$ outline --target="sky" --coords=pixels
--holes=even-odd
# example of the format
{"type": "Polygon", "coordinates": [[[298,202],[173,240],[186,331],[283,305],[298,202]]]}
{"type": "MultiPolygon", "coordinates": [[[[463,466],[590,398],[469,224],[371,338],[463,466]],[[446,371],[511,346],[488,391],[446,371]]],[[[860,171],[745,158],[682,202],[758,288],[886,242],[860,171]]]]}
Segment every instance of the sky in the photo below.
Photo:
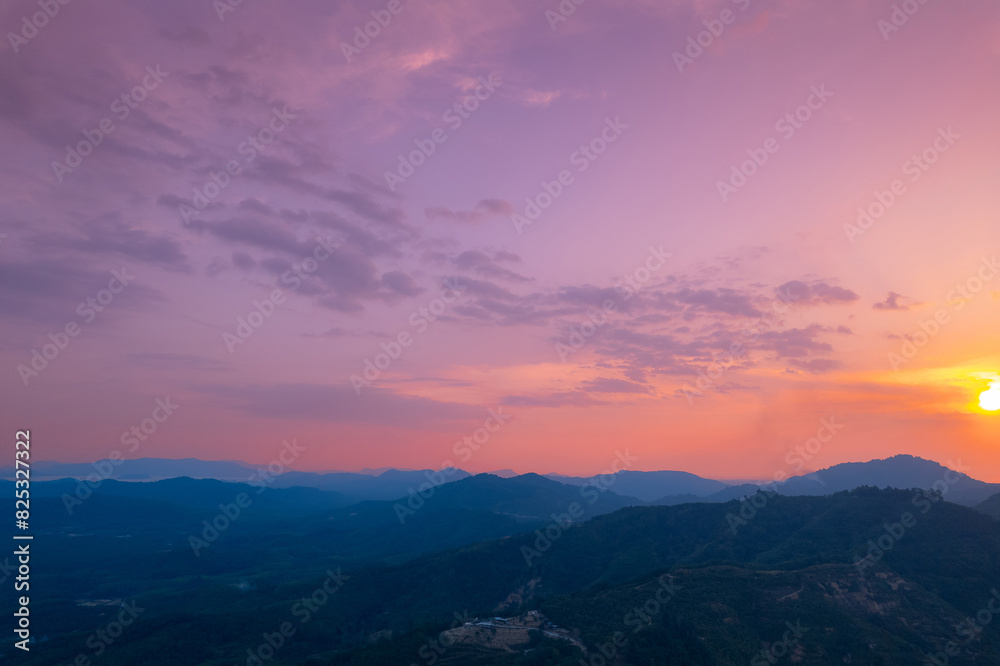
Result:
{"type": "Polygon", "coordinates": [[[303,449],[295,469],[442,468],[591,475],[616,468],[685,470],[705,477],[765,479],[905,453],[960,467],[973,477],[1000,483],[1000,411],[981,408],[979,394],[1000,385],[1000,187],[1000,4],[767,0],[491,0],[264,3],[196,0],[58,4],[16,0],[0,9],[0,235],[0,383],[3,432],[31,429],[34,459],[84,462],[117,456],[270,462],[294,439],[303,449]]]}

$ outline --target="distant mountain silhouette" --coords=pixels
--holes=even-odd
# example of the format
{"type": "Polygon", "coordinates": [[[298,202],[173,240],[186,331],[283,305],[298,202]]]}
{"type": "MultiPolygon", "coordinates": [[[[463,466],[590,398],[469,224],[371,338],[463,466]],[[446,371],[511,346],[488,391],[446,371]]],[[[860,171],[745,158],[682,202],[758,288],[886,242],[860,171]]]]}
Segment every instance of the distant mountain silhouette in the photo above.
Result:
{"type": "Polygon", "coordinates": [[[1000,520],[1000,491],[997,494],[993,495],[980,504],[975,507],[977,510],[1000,520]]]}
{"type": "Polygon", "coordinates": [[[504,478],[490,474],[481,474],[438,488],[435,498],[440,505],[447,506],[486,509],[496,513],[508,514],[522,519],[546,521],[551,521],[551,514],[566,512],[573,503],[578,504],[587,518],[626,507],[645,504],[635,497],[625,497],[609,490],[603,491],[593,488],[587,489],[560,483],[537,474],[532,473],[508,478],[504,478]]]}
{"type": "MultiPolygon", "coordinates": [[[[354,504],[354,500],[338,493],[305,487],[271,489],[261,480],[256,485],[210,479],[192,479],[185,476],[146,483],[134,483],[109,479],[103,480],[93,493],[101,496],[156,501],[192,509],[217,512],[219,504],[231,503],[239,493],[246,493],[258,507],[254,512],[310,514],[354,504]]],[[[49,482],[37,482],[32,485],[32,497],[62,497],[66,495],[87,500],[91,493],[87,489],[78,493],[79,488],[89,489],[89,484],[68,478],[49,482]]],[[[15,485],[9,481],[0,481],[0,489],[15,485]]]]}
{"type": "MultiPolygon", "coordinates": [[[[884,488],[944,488],[949,501],[973,507],[1000,491],[1000,484],[982,482],[938,463],[903,453],[886,459],[839,464],[816,472],[790,478],[781,483],[761,485],[748,483],[733,485],[681,471],[621,471],[613,475],[575,477],[552,473],[539,477],[571,487],[593,486],[596,491],[603,491],[657,505],[673,505],[695,502],[723,502],[751,495],[762,488],[786,495],[824,495],[865,486],[884,488]]],[[[473,476],[468,472],[454,468],[439,471],[386,468],[381,470],[366,469],[361,472],[312,472],[290,471],[272,478],[268,484],[274,488],[306,487],[337,493],[354,502],[365,500],[394,500],[429,487],[456,482],[473,476]]],[[[81,463],[37,462],[32,467],[34,478],[91,477],[99,470],[110,470],[111,478],[127,481],[152,481],[182,477],[244,482],[260,477],[257,466],[237,461],[206,461],[192,458],[176,460],[170,459],[143,458],[134,460],[81,463]]],[[[492,476],[507,478],[520,478],[540,475],[517,475],[511,470],[501,470],[492,476]]],[[[13,479],[14,468],[0,468],[0,478],[13,479]]]]}
{"type": "MultiPolygon", "coordinates": [[[[128,460],[103,460],[92,463],[66,463],[50,461],[42,461],[32,462],[32,477],[77,478],[87,478],[96,474],[98,478],[111,478],[141,480],[157,480],[180,477],[199,478],[210,478],[233,481],[246,481],[257,467],[238,461],[207,461],[194,458],[176,459],[150,458],[141,458],[128,460]]],[[[13,479],[14,475],[14,467],[0,467],[0,478],[13,479]]]]}
{"type": "Polygon", "coordinates": [[[624,470],[612,475],[598,475],[590,477],[574,477],[552,474],[545,476],[561,483],[580,486],[597,484],[602,487],[607,487],[616,493],[639,498],[647,502],[656,500],[668,495],[688,495],[692,497],[703,497],[723,490],[729,485],[719,481],[703,478],[687,472],[677,471],[638,471],[624,470]]]}
{"type": "MultiPolygon", "coordinates": [[[[901,454],[885,459],[878,459],[862,463],[843,463],[809,474],[793,477],[782,483],[762,486],[785,495],[827,495],[844,490],[852,490],[859,487],[940,489],[948,501],[968,506],[975,506],[1000,490],[1000,484],[982,482],[935,462],[910,455],[901,454]]],[[[729,488],[706,499],[712,501],[728,501],[756,491],[757,486],[748,485],[729,488]]]]}
{"type": "Polygon", "coordinates": [[[514,477],[519,475],[511,469],[502,469],[488,472],[486,473],[505,478],[509,478],[514,477]]]}
{"type": "Polygon", "coordinates": [[[273,487],[304,486],[337,492],[359,500],[386,500],[395,499],[420,490],[425,484],[436,485],[457,481],[471,476],[468,472],[453,468],[438,471],[430,470],[409,471],[390,468],[376,475],[370,474],[343,472],[325,474],[295,471],[287,472],[274,478],[273,487]]]}
{"type": "MultiPolygon", "coordinates": [[[[107,479],[91,491],[89,484],[74,479],[34,482],[31,487],[38,520],[52,529],[134,535],[168,528],[189,534],[200,534],[205,520],[210,521],[244,493],[250,501],[226,539],[233,545],[247,534],[258,534],[256,548],[267,542],[282,543],[285,531],[310,534],[310,544],[317,552],[349,562],[374,561],[389,558],[400,561],[426,553],[507,536],[553,523],[553,515],[570,516],[575,524],[628,506],[643,505],[639,499],[561,484],[532,473],[507,479],[494,475],[482,474],[386,500],[367,500],[359,502],[337,492],[307,487],[269,488],[260,483],[246,484],[184,477],[145,483],[133,483],[107,479]]],[[[0,480],[0,493],[14,494],[14,482],[0,480]]],[[[409,478],[410,473],[394,471],[389,477],[409,478]]]]}

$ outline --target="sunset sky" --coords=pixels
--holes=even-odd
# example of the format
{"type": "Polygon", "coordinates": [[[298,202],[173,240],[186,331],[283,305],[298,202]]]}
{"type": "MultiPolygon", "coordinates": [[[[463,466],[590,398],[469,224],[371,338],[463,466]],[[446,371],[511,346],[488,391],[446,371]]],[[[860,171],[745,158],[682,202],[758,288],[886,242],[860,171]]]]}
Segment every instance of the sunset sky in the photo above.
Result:
{"type": "Polygon", "coordinates": [[[31,428],[34,460],[91,461],[110,456],[227,459],[266,464],[293,438],[308,448],[295,467],[304,470],[458,466],[468,470],[600,474],[627,450],[635,469],[681,469],[711,478],[765,478],[904,453],[962,466],[973,477],[1000,483],[1000,412],[981,409],[978,395],[1000,380],[1000,4],[899,2],[867,0],[821,3],[798,0],[563,0],[545,0],[325,2],[71,2],[35,28],[38,3],[16,0],[0,11],[0,170],[0,347],[3,432],[31,428]],[[121,441],[168,397],[177,407],[132,451],[121,441]],[[454,445],[484,426],[477,450],[460,458],[454,445]],[[821,430],[804,465],[788,462],[821,430]]]}

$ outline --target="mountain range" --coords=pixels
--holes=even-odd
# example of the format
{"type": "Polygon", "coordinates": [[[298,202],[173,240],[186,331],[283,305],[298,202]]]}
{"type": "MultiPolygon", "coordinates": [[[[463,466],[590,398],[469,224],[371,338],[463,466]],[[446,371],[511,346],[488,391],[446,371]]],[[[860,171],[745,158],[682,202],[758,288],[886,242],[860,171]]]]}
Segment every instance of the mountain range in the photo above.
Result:
{"type": "MultiPolygon", "coordinates": [[[[946,488],[950,501],[973,507],[1000,491],[1000,484],[979,481],[965,474],[959,460],[951,469],[936,462],[909,455],[897,455],[887,459],[844,463],[770,484],[731,484],[680,471],[620,471],[614,474],[579,477],[550,473],[543,476],[561,484],[579,487],[591,487],[650,504],[669,505],[691,502],[723,502],[751,495],[762,489],[786,495],[824,495],[865,486],[884,488],[946,488]]],[[[346,503],[367,500],[394,500],[417,492],[424,488],[459,481],[473,475],[456,467],[439,470],[401,470],[392,468],[359,472],[311,472],[289,471],[272,475],[265,466],[256,466],[236,461],[213,461],[142,458],[134,460],[81,463],[37,462],[32,465],[35,478],[106,478],[127,481],[150,481],[181,477],[239,482],[262,481],[272,488],[304,487],[338,493],[346,503]]],[[[14,469],[0,467],[0,479],[13,479],[14,469]]],[[[510,469],[492,474],[504,478],[518,477],[510,469]]]]}
{"type": "Polygon", "coordinates": [[[144,613],[100,658],[103,664],[251,664],[255,655],[272,655],[260,663],[297,665],[452,664],[567,666],[574,664],[779,664],[778,651],[791,663],[926,664],[931,656],[945,655],[951,664],[1000,664],[1000,621],[986,622],[1000,564],[1000,522],[991,513],[1000,503],[1000,493],[984,500],[979,511],[948,501],[954,489],[980,487],[958,474],[904,459],[901,479],[932,479],[937,471],[948,485],[883,490],[870,484],[821,496],[792,496],[759,489],[742,499],[657,506],[594,484],[568,484],[530,473],[506,479],[488,474],[470,476],[390,500],[351,501],[337,492],[303,487],[278,488],[187,477],[143,484],[106,480],[78,503],[66,503],[81,485],[73,480],[32,483],[32,517],[38,548],[32,560],[32,613],[45,646],[18,658],[24,664],[72,663],[94,631],[114,621],[122,604],[135,603],[144,613]],[[259,651],[285,621],[295,630],[274,649],[259,651]],[[335,592],[318,592],[334,577],[335,592]],[[308,615],[302,602],[317,599],[308,615]]]}

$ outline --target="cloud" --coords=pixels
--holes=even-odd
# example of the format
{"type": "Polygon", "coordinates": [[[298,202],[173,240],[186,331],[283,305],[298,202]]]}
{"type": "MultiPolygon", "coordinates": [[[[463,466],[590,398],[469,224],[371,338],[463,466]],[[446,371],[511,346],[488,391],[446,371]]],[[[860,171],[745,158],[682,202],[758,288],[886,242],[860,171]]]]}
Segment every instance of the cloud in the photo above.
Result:
{"type": "Polygon", "coordinates": [[[125,223],[117,212],[92,220],[85,224],[74,225],[71,232],[48,232],[38,234],[28,240],[29,244],[37,250],[67,250],[78,253],[121,257],[147,263],[156,264],[168,269],[186,272],[190,270],[189,261],[179,242],[171,238],[125,223]]]}
{"type": "Polygon", "coordinates": [[[429,220],[443,220],[468,224],[478,224],[492,217],[512,215],[515,211],[514,207],[508,202],[497,199],[485,199],[478,202],[472,211],[453,210],[445,206],[432,207],[425,209],[425,214],[429,220]]]}
{"type": "Polygon", "coordinates": [[[400,271],[390,271],[382,275],[381,279],[381,283],[392,292],[403,296],[412,297],[424,292],[424,288],[418,286],[409,275],[400,271]]]}
{"type": "Polygon", "coordinates": [[[397,268],[381,271],[374,258],[401,258],[409,237],[407,229],[394,228],[378,234],[327,212],[277,212],[256,199],[243,199],[238,206],[243,213],[237,217],[213,221],[197,219],[186,224],[194,232],[210,235],[227,243],[267,252],[270,256],[255,259],[242,249],[231,254],[234,265],[245,272],[259,268],[274,276],[281,288],[293,287],[299,295],[315,297],[318,305],[342,312],[361,312],[366,301],[375,300],[392,304],[403,298],[411,298],[425,291],[409,273],[397,268]],[[321,244],[329,257],[319,262],[314,273],[305,273],[300,270],[306,260],[311,261],[321,244]],[[311,222],[325,230],[332,230],[335,235],[319,233],[311,238],[301,239],[304,222],[311,222]]]}
{"type": "Polygon", "coordinates": [[[909,310],[912,306],[916,304],[906,297],[890,290],[885,300],[881,302],[877,302],[873,304],[873,309],[883,311],[904,311],[909,310]]]}
{"type": "MultiPolygon", "coordinates": [[[[123,264],[109,264],[104,268],[97,268],[92,265],[82,265],[67,258],[60,259],[50,256],[46,262],[34,260],[25,262],[7,261],[0,263],[0,316],[23,318],[31,321],[62,325],[70,321],[80,321],[76,309],[87,297],[96,297],[99,291],[107,289],[114,270],[123,270],[123,264]]],[[[136,280],[131,282],[100,315],[98,322],[118,317],[122,310],[147,309],[154,303],[163,303],[167,300],[163,293],[142,283],[149,277],[126,263],[125,272],[136,275],[136,280]]]]}
{"type": "Polygon", "coordinates": [[[545,407],[549,408],[573,406],[590,406],[604,404],[604,402],[593,398],[585,392],[577,391],[555,392],[530,396],[518,395],[505,396],[502,400],[503,405],[527,407],[545,407]]]}
{"type": "Polygon", "coordinates": [[[792,280],[779,286],[775,291],[779,298],[786,303],[798,306],[831,305],[851,303],[859,299],[858,295],[851,290],[831,285],[826,282],[818,281],[809,283],[799,280],[792,280]]]}
{"type": "Polygon", "coordinates": [[[546,107],[553,102],[562,96],[561,91],[555,90],[548,90],[542,91],[529,89],[521,90],[518,96],[522,104],[529,107],[546,107]]]}
{"type": "MultiPolygon", "coordinates": [[[[476,273],[485,277],[502,279],[517,282],[529,282],[531,279],[498,265],[495,259],[491,258],[483,252],[475,250],[465,250],[452,259],[453,265],[459,269],[476,273]]],[[[505,253],[510,256],[517,256],[505,253]]]]}
{"type": "Polygon", "coordinates": [[[816,340],[820,335],[826,332],[826,328],[817,324],[811,324],[804,328],[793,328],[780,331],[768,331],[762,334],[759,339],[759,347],[776,352],[778,358],[794,358],[803,357],[817,353],[828,353],[833,351],[831,344],[816,340]]]}
{"type": "Polygon", "coordinates": [[[241,251],[237,251],[232,254],[232,261],[235,266],[241,270],[246,271],[252,270],[258,266],[257,261],[252,258],[248,253],[241,251]]]}

